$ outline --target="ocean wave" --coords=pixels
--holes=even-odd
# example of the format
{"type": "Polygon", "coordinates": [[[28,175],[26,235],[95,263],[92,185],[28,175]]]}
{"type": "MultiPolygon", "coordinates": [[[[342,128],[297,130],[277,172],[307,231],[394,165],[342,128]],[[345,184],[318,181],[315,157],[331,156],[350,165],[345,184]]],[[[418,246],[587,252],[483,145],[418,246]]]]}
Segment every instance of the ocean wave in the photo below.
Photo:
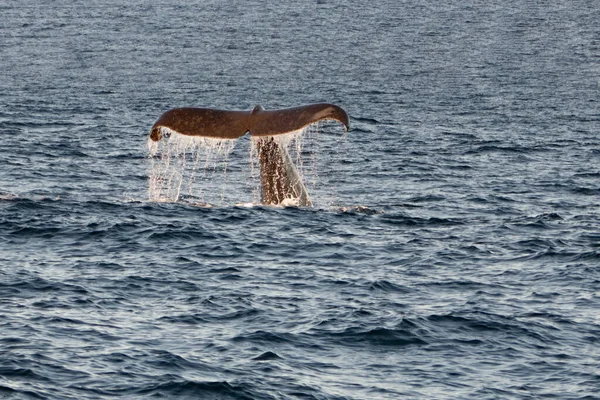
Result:
{"type": "Polygon", "coordinates": [[[201,398],[209,400],[237,400],[274,399],[273,397],[251,390],[242,384],[237,385],[229,383],[225,381],[213,381],[201,382],[186,380],[175,380],[171,381],[152,385],[137,389],[124,389],[124,394],[141,395],[151,397],[175,397],[179,399],[196,399],[201,398]]]}

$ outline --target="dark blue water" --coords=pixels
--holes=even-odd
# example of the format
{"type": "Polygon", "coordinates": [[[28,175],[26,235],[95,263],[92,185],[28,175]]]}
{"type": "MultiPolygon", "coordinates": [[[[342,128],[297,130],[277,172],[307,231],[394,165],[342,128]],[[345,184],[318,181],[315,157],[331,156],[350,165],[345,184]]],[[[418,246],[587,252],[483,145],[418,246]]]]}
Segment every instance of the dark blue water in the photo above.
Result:
{"type": "Polygon", "coordinates": [[[298,2],[221,1],[7,1],[0,8],[0,399],[181,398],[220,399],[538,399],[597,399],[600,395],[600,14],[596,1],[353,1],[325,0],[298,2]],[[339,127],[327,127],[319,134],[318,181],[311,189],[315,208],[236,207],[253,199],[253,184],[239,185],[250,164],[247,138],[240,140],[229,157],[228,181],[217,172],[203,190],[221,193],[213,208],[201,208],[184,199],[169,203],[148,202],[149,158],[146,143],[149,128],[163,111],[180,106],[250,109],[256,104],[275,109],[322,101],[338,104],[350,113],[352,130],[342,139],[339,127]]]}

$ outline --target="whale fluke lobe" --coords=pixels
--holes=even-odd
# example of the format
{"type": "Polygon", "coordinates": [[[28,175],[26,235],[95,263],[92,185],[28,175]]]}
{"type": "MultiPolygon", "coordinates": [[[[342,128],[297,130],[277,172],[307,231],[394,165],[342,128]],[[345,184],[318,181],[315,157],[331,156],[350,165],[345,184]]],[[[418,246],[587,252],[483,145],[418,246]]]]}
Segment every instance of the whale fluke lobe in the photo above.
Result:
{"type": "Polygon", "coordinates": [[[236,139],[244,135],[248,130],[250,117],[250,113],[245,111],[228,111],[203,108],[175,108],[164,113],[155,123],[151,129],[150,138],[154,141],[159,141],[162,137],[161,132],[161,128],[167,128],[184,135],[228,139],[236,139]]]}
{"type": "Polygon", "coordinates": [[[323,120],[336,120],[340,122],[345,126],[346,130],[349,128],[349,121],[347,113],[341,108],[331,104],[322,103],[277,110],[256,110],[253,112],[252,125],[249,132],[253,136],[271,136],[299,130],[313,123],[323,120]]]}
{"type": "Polygon", "coordinates": [[[176,108],[163,113],[152,127],[150,133],[150,139],[156,142],[160,141],[165,133],[173,131],[183,135],[223,139],[236,139],[248,133],[255,138],[260,165],[261,191],[261,200],[263,204],[273,205],[284,204],[288,201],[299,206],[311,206],[312,204],[301,177],[288,152],[273,136],[285,134],[303,129],[309,125],[322,120],[336,120],[343,124],[347,132],[349,128],[349,119],[347,113],[338,106],[326,103],[318,103],[284,109],[266,110],[258,104],[252,111],[231,111],[203,108],[176,108]]]}
{"type": "Polygon", "coordinates": [[[205,108],[176,108],[163,113],[151,128],[150,137],[153,141],[159,141],[162,137],[162,128],[166,128],[184,135],[226,139],[236,139],[249,132],[253,136],[272,136],[299,130],[313,123],[323,120],[336,120],[342,123],[348,131],[349,127],[349,119],[347,113],[341,108],[333,104],[319,103],[290,108],[275,110],[266,110],[258,104],[252,111],[230,111],[205,108]]]}

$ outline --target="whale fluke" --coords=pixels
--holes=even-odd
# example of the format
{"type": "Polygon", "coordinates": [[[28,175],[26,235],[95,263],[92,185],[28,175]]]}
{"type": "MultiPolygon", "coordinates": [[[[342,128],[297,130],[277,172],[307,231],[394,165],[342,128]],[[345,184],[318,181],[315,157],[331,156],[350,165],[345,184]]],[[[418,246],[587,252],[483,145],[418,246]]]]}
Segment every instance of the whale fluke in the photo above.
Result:
{"type": "Polygon", "coordinates": [[[162,139],[164,129],[171,130],[183,135],[235,140],[247,133],[257,138],[256,143],[260,165],[261,189],[261,200],[263,204],[273,205],[288,204],[288,201],[299,206],[311,206],[312,202],[300,175],[285,147],[280,145],[272,136],[298,131],[313,123],[323,120],[335,120],[341,122],[347,131],[349,127],[349,119],[347,113],[341,108],[332,104],[320,103],[276,110],[266,110],[258,104],[252,111],[231,111],[203,108],[176,108],[163,113],[151,128],[150,137],[154,142],[162,139]]]}
{"type": "Polygon", "coordinates": [[[264,110],[261,106],[257,106],[251,111],[230,111],[205,108],[174,108],[161,115],[151,128],[150,137],[153,141],[159,141],[162,137],[161,128],[167,128],[184,135],[226,139],[236,139],[249,132],[253,136],[270,136],[288,133],[294,131],[299,130],[313,123],[323,120],[336,120],[342,123],[347,131],[349,127],[349,119],[347,113],[341,108],[332,104],[319,103],[290,108],[274,110],[264,110]]]}

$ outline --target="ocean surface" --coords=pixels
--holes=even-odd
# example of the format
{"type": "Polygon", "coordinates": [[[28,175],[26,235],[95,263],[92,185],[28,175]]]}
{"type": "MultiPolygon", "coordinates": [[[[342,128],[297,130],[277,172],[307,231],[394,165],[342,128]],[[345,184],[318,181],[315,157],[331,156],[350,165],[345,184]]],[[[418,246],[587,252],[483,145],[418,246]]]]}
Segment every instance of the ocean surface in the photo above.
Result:
{"type": "Polygon", "coordinates": [[[0,399],[317,399],[600,399],[600,8],[597,1],[374,0],[246,1],[3,0],[0,9],[0,399]],[[157,198],[151,190],[152,178],[165,163],[166,150],[153,155],[146,144],[151,125],[167,109],[186,106],[249,110],[259,103],[269,110],[316,102],[331,102],[344,108],[350,116],[350,132],[331,122],[312,129],[300,154],[314,208],[268,207],[257,204],[257,175],[250,139],[244,136],[223,152],[210,146],[170,157],[186,183],[174,198],[157,198]],[[195,156],[202,158],[198,165],[180,163],[195,156]]]}

